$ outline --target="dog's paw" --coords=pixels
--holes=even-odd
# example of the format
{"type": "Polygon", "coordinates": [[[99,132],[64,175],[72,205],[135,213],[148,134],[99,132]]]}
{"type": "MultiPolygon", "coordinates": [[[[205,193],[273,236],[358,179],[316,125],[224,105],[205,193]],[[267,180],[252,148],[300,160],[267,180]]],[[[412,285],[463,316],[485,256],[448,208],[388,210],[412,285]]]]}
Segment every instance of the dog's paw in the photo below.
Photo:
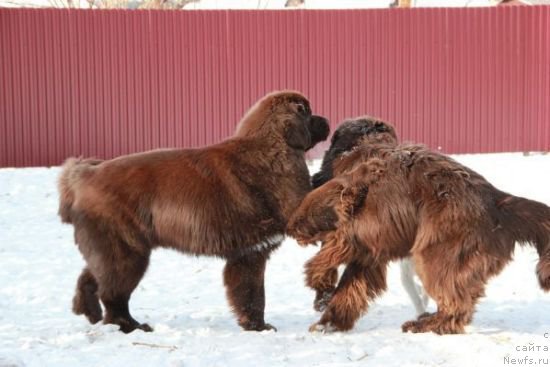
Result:
{"type": "Polygon", "coordinates": [[[401,329],[402,327],[402,332],[407,333],[407,332],[418,333],[423,332],[420,327],[420,322],[416,320],[410,320],[412,321],[408,321],[402,324],[401,329]]]}
{"type": "Polygon", "coordinates": [[[320,312],[324,312],[326,309],[332,298],[334,292],[332,291],[318,291],[315,298],[313,305],[314,310],[320,312]]]}
{"type": "Polygon", "coordinates": [[[436,313],[434,314],[427,315],[420,318],[420,317],[416,320],[409,321],[405,322],[402,326],[402,332],[422,333],[431,332],[441,335],[450,334],[460,334],[464,332],[464,325],[461,323],[452,322],[452,320],[447,319],[443,319],[436,313]]]}
{"type": "Polygon", "coordinates": [[[274,326],[268,323],[266,323],[263,325],[263,329],[260,331],[269,330],[274,330],[272,331],[277,332],[277,328],[274,326]]]}
{"type": "Polygon", "coordinates": [[[137,329],[143,330],[145,332],[153,332],[154,330],[151,326],[146,323],[144,323],[137,326],[137,329]]]}
{"type": "Polygon", "coordinates": [[[326,333],[330,333],[338,331],[339,330],[330,323],[322,324],[318,322],[313,324],[309,327],[309,332],[319,332],[324,334],[326,333]]]}
{"type": "Polygon", "coordinates": [[[268,323],[262,322],[263,323],[253,322],[249,322],[241,325],[244,330],[249,331],[263,331],[272,330],[276,332],[277,328],[272,325],[268,323]]]}
{"type": "Polygon", "coordinates": [[[141,324],[138,323],[122,322],[118,325],[120,325],[120,330],[125,333],[127,334],[132,332],[137,329],[137,330],[141,330],[145,332],[154,332],[153,328],[149,325],[145,323],[141,324]]]}

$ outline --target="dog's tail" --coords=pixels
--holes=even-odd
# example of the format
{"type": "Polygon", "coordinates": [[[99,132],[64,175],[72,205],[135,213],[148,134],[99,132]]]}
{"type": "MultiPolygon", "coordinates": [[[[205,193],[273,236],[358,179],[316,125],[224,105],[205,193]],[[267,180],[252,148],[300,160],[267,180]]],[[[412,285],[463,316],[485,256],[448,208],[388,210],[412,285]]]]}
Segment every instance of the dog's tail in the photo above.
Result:
{"type": "Polygon", "coordinates": [[[75,200],[75,190],[76,186],[85,171],[89,171],[90,168],[99,164],[103,161],[94,159],[70,158],[64,162],[58,182],[58,188],[60,197],[58,213],[63,223],[72,223],[71,214],[71,210],[75,200]]]}
{"type": "Polygon", "coordinates": [[[539,255],[539,261],[536,268],[539,283],[542,289],[546,291],[550,291],[550,207],[542,203],[524,198],[509,195],[501,199],[497,204],[503,229],[510,238],[513,238],[516,242],[533,244],[536,248],[539,255]]]}

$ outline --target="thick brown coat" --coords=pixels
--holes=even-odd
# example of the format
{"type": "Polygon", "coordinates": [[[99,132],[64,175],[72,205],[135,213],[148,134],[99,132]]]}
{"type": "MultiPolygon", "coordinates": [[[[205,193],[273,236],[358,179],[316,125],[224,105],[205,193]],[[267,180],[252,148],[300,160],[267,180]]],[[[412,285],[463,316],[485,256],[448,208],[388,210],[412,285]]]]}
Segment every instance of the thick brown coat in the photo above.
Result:
{"type": "Polygon", "coordinates": [[[289,223],[289,233],[305,244],[320,240],[325,241],[322,249],[307,265],[307,279],[311,286],[318,290],[326,288],[326,280],[335,267],[343,263],[348,265],[339,285],[330,296],[321,320],[312,328],[348,330],[366,309],[368,301],[386,289],[385,270],[388,262],[412,255],[418,273],[428,294],[437,302],[438,312],[404,323],[403,330],[412,332],[461,333],[472,318],[477,301],[484,295],[485,286],[489,278],[499,273],[511,259],[516,242],[533,244],[540,255],[537,271],[540,286],[546,291],[550,290],[550,208],[544,204],[505,193],[497,189],[480,175],[448,157],[428,150],[424,146],[369,143],[368,136],[360,145],[334,159],[331,164],[335,178],[308,194],[289,223]]]}
{"type": "Polygon", "coordinates": [[[261,330],[272,327],[264,322],[264,270],[269,254],[281,243],[288,219],[310,189],[310,179],[304,157],[305,151],[328,136],[329,128],[325,118],[312,115],[308,100],[297,92],[277,92],[265,96],[242,118],[233,137],[216,145],[198,149],[182,149],[160,150],[124,156],[107,161],[68,159],[59,180],[60,200],[60,215],[63,221],[74,225],[76,242],[87,264],[78,282],[73,307],[74,313],[86,315],[92,323],[101,321],[118,324],[125,333],[137,328],[152,330],[148,325],[139,323],[130,316],[128,304],[131,294],[146,271],[151,250],[157,247],[169,247],[189,254],[215,256],[227,259],[224,276],[228,299],[242,327],[247,330],[261,330]],[[99,300],[103,303],[106,313],[103,318],[99,300]]]}

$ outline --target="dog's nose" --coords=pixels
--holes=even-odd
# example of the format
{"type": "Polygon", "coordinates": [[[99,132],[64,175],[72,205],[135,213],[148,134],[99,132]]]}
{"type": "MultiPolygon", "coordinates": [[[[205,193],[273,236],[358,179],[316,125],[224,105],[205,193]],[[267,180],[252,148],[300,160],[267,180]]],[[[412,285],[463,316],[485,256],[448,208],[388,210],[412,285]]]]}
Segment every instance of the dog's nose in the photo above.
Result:
{"type": "Polygon", "coordinates": [[[325,117],[317,115],[312,115],[309,121],[308,128],[312,137],[312,143],[314,144],[327,139],[330,133],[330,126],[328,121],[325,117]]]}

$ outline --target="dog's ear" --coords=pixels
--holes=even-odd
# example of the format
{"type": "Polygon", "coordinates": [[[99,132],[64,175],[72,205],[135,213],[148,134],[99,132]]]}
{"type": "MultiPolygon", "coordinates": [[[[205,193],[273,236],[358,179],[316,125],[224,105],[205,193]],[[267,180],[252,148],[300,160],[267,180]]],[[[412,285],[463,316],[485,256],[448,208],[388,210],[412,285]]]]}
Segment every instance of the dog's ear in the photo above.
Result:
{"type": "Polygon", "coordinates": [[[311,135],[309,131],[303,118],[294,118],[287,121],[284,134],[285,139],[288,145],[293,148],[297,149],[306,150],[310,148],[312,144],[312,140],[311,135]]]}

